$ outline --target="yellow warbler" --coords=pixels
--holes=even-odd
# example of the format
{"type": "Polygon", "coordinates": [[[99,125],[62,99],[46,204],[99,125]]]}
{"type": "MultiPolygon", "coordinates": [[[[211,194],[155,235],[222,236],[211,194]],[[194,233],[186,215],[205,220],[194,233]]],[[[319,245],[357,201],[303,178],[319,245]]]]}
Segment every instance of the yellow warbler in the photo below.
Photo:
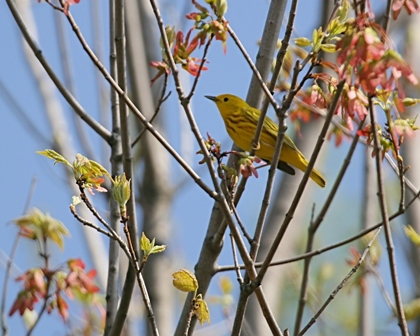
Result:
{"type": "MultiPolygon", "coordinates": [[[[252,141],[260,115],[260,111],[248,105],[245,101],[238,97],[230,94],[224,94],[217,96],[207,96],[205,97],[215,102],[224,121],[227,132],[236,145],[242,149],[248,151],[250,150],[252,141]]],[[[308,161],[289,137],[285,135],[279,162],[277,168],[289,174],[294,175],[295,171],[289,164],[302,171],[305,172],[308,165],[308,161]]],[[[256,151],[256,155],[265,161],[269,162],[273,157],[276,140],[278,133],[278,125],[268,117],[265,118],[260,139],[260,146],[256,151]]],[[[310,176],[319,186],[325,187],[326,183],[325,179],[318,170],[313,169],[310,176]]]]}

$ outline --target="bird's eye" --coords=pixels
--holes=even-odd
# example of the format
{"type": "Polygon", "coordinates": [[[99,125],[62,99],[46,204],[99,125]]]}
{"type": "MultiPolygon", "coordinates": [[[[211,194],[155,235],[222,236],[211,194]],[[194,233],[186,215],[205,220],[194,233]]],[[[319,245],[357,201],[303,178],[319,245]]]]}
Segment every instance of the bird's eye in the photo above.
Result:
{"type": "Polygon", "coordinates": [[[225,102],[227,102],[229,100],[226,96],[223,100],[225,102]]]}

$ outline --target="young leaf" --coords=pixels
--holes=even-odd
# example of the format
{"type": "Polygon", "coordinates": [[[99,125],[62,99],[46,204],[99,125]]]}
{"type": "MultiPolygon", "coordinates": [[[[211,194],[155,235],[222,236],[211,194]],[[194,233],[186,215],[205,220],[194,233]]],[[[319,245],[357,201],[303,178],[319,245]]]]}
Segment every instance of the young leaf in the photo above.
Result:
{"type": "Polygon", "coordinates": [[[155,245],[155,247],[154,245],[150,251],[150,254],[154,254],[163,252],[166,248],[166,245],[155,245]]]}
{"type": "Polygon", "coordinates": [[[206,301],[202,299],[202,295],[200,294],[198,295],[197,296],[195,300],[196,300],[194,307],[194,312],[197,317],[199,322],[201,325],[205,323],[206,322],[210,323],[210,316],[208,308],[206,301]]]}
{"type": "Polygon", "coordinates": [[[406,316],[407,321],[411,321],[418,318],[420,315],[420,300],[418,297],[407,304],[403,307],[405,318],[406,316]]]}
{"type": "Polygon", "coordinates": [[[178,290],[186,292],[195,292],[198,288],[198,282],[194,274],[186,269],[182,269],[172,274],[173,278],[173,284],[178,290]]]}
{"type": "Polygon", "coordinates": [[[43,151],[37,151],[35,152],[46,157],[54,160],[54,165],[59,162],[62,163],[66,164],[71,167],[73,166],[64,158],[64,157],[53,150],[49,149],[47,149],[43,151]]]}
{"type": "Polygon", "coordinates": [[[149,254],[149,252],[152,248],[153,247],[151,242],[150,241],[144,233],[143,231],[140,240],[140,245],[141,249],[145,254],[149,254]]]}
{"type": "Polygon", "coordinates": [[[312,43],[312,41],[305,37],[298,37],[300,38],[295,38],[295,44],[300,47],[306,47],[311,45],[312,43]]]}
{"type": "Polygon", "coordinates": [[[415,244],[420,247],[420,235],[409,225],[407,226],[405,226],[404,229],[405,233],[410,240],[415,244]]]}

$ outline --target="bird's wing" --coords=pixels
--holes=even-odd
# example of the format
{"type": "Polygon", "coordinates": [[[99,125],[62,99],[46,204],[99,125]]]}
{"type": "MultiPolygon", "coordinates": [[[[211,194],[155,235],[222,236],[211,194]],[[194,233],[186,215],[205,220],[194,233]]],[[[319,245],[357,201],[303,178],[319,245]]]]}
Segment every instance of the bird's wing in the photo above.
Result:
{"type": "MultiPolygon", "coordinates": [[[[264,120],[263,128],[275,139],[277,138],[278,132],[278,126],[272,119],[267,116],[266,116],[264,120]]],[[[253,123],[257,124],[261,113],[260,111],[254,108],[248,108],[243,108],[242,112],[244,116],[250,119],[253,123]]],[[[284,140],[284,144],[296,151],[300,153],[299,149],[296,146],[290,138],[285,134],[284,140]]]]}

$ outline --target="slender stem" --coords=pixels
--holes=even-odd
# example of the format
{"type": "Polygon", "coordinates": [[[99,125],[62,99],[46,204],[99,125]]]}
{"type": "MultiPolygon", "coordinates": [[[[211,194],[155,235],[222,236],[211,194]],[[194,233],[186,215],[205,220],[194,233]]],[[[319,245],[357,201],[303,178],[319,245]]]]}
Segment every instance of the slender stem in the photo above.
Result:
{"type": "MultiPolygon", "coordinates": [[[[164,101],[166,101],[169,96],[170,96],[171,92],[170,92],[165,97],[168,81],[168,76],[165,72],[164,78],[164,82],[162,88],[161,95],[159,99],[154,113],[150,119],[148,123],[152,124],[154,120],[157,116],[159,112],[164,101]]],[[[147,128],[143,128],[133,142],[132,141],[131,147],[134,147],[137,142],[141,139],[147,130],[147,128]]]]}
{"type": "Polygon", "coordinates": [[[316,321],[325,309],[332,301],[338,293],[344,286],[353,274],[357,271],[367,255],[373,243],[376,239],[382,228],[378,228],[374,235],[365,249],[358,262],[340,283],[325,302],[320,308],[310,321],[298,334],[298,336],[303,336],[316,321]]]}
{"type": "Polygon", "coordinates": [[[384,16],[383,17],[383,27],[384,31],[388,31],[389,24],[391,16],[392,5],[393,1],[391,0],[387,0],[387,4],[384,16]]]}
{"type": "Polygon", "coordinates": [[[241,274],[236,251],[235,242],[233,237],[232,234],[229,234],[231,243],[232,253],[234,264],[234,268],[236,272],[238,282],[240,286],[243,284],[243,279],[241,274]]]}
{"type": "MultiPolygon", "coordinates": [[[[309,276],[311,258],[306,258],[304,261],[304,267],[303,271],[299,297],[297,310],[294,328],[294,335],[296,336],[299,332],[307,299],[308,292],[309,276]]],[[[308,237],[307,241],[306,252],[312,251],[315,237],[316,229],[312,221],[308,228],[308,237]]]]}
{"type": "Polygon", "coordinates": [[[397,310],[397,315],[402,335],[407,336],[409,335],[406,321],[404,314],[400,290],[398,282],[397,270],[392,235],[388,218],[384,185],[383,180],[382,163],[379,142],[379,135],[377,130],[376,117],[373,107],[372,97],[369,95],[369,103],[371,122],[374,137],[374,141],[376,156],[376,161],[377,177],[379,201],[382,219],[384,220],[385,236],[387,245],[388,257],[392,281],[397,310]]]}
{"type": "Polygon", "coordinates": [[[70,210],[77,221],[86,226],[90,227],[94,229],[100,233],[108,237],[113,240],[115,239],[114,235],[110,232],[101,228],[93,223],[86,220],[79,216],[76,211],[76,207],[75,207],[71,205],[70,208],[70,210]]]}
{"type": "Polygon", "coordinates": [[[371,272],[374,274],[378,284],[380,290],[383,297],[384,297],[385,301],[392,312],[396,315],[397,315],[397,311],[386,289],[382,279],[378,271],[375,267],[372,267],[371,272]]]}
{"type": "Polygon", "coordinates": [[[189,100],[191,99],[195,92],[201,72],[202,72],[204,65],[206,61],[206,57],[208,53],[209,49],[209,48],[214,37],[214,35],[212,34],[205,46],[202,59],[199,67],[197,75],[196,75],[190,92],[187,96],[186,99],[189,100]]]}
{"type": "MultiPolygon", "coordinates": [[[[49,258],[50,260],[49,252],[47,244],[47,237],[43,237],[42,240],[43,244],[39,251],[40,256],[44,259],[44,273],[47,279],[46,284],[45,293],[43,304],[41,309],[39,312],[35,321],[28,330],[26,336],[30,336],[39,322],[44,313],[46,309],[51,295],[49,292],[51,285],[52,281],[51,276],[46,272],[50,273],[50,265],[49,258]]],[[[39,241],[42,238],[38,238],[39,241]]]]}

